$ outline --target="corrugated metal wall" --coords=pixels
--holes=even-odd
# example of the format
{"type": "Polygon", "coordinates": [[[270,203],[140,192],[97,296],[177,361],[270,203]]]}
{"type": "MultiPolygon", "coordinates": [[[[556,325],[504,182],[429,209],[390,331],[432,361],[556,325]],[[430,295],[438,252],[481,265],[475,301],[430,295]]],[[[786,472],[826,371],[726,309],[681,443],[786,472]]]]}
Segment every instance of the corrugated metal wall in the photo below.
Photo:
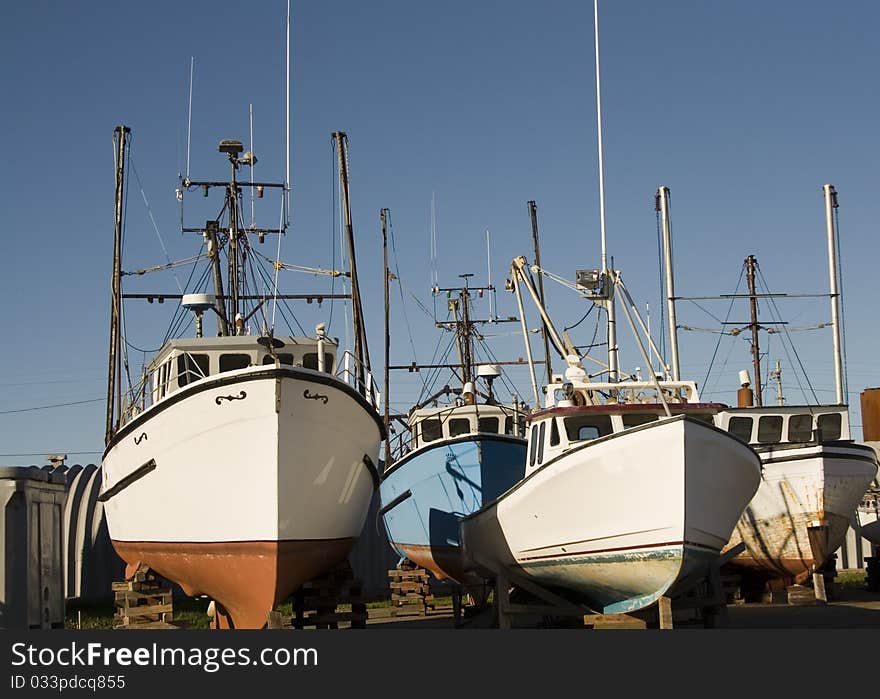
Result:
{"type": "Polygon", "coordinates": [[[101,485],[101,469],[93,464],[55,467],[47,466],[43,469],[54,473],[65,480],[68,491],[63,520],[63,539],[65,595],[68,599],[79,598],[92,599],[112,597],[111,582],[124,580],[124,563],[112,547],[108,531],[102,503],[97,500],[101,485]]]}

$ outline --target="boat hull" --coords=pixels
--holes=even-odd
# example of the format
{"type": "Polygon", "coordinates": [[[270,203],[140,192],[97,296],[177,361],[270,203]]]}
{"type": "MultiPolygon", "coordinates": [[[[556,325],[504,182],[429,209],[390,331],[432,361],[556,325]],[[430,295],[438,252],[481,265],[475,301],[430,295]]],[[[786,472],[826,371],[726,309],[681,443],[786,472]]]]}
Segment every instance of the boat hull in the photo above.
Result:
{"type": "Polygon", "coordinates": [[[803,582],[842,545],[862,497],[877,472],[877,464],[872,448],[860,444],[839,442],[828,444],[786,444],[757,449],[762,458],[763,476],[757,492],[740,519],[725,550],[743,542],[745,551],[730,561],[729,568],[745,576],[747,587],[766,585],[777,587],[803,582]]]}
{"type": "Polygon", "coordinates": [[[463,585],[474,584],[482,585],[482,579],[464,570],[459,538],[459,522],[462,517],[475,511],[521,480],[524,474],[526,455],[526,439],[504,435],[478,434],[438,441],[410,454],[396,462],[383,476],[380,491],[384,523],[391,545],[403,556],[431,572],[437,579],[453,581],[463,585]]]}
{"type": "Polygon", "coordinates": [[[237,628],[259,628],[265,624],[268,612],[305,582],[329,570],[345,559],[361,531],[379,477],[375,470],[382,430],[378,415],[359,395],[334,377],[296,368],[250,370],[197,382],[149,409],[120,431],[104,455],[103,493],[110,537],[119,555],[133,568],[144,564],[182,587],[190,595],[208,595],[228,613],[228,624],[237,628]]]}
{"type": "Polygon", "coordinates": [[[465,558],[477,571],[511,570],[602,613],[630,612],[646,607],[662,596],[676,593],[677,585],[693,574],[704,574],[727,542],[739,517],[758,487],[760,475],[759,457],[746,444],[705,423],[679,415],[585,443],[544,464],[493,503],[461,521],[465,558]]]}

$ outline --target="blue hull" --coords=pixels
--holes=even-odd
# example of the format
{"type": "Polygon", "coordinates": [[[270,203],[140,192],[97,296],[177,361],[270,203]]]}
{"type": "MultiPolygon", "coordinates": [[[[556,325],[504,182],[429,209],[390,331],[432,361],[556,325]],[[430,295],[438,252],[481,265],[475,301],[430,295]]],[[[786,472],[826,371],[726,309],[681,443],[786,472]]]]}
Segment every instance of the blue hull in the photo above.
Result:
{"type": "Polygon", "coordinates": [[[506,435],[469,435],[462,437],[438,441],[399,460],[384,474],[379,490],[384,522],[390,543],[400,555],[431,571],[439,579],[451,579],[463,584],[473,581],[462,570],[459,530],[459,520],[493,500],[521,480],[524,476],[527,440],[506,435]]]}

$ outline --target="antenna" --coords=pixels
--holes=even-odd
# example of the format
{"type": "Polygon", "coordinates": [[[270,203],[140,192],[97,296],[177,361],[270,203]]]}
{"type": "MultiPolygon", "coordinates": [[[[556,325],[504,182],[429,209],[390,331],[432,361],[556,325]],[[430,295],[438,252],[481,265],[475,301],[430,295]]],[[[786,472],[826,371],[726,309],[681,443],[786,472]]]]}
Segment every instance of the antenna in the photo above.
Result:
{"type": "Polygon", "coordinates": [[[486,228],[487,261],[487,269],[488,285],[490,289],[489,302],[489,316],[490,320],[494,320],[495,316],[493,310],[492,296],[493,294],[491,290],[492,286],[491,267],[490,242],[490,230],[486,228]]]}
{"type": "Polygon", "coordinates": [[[600,223],[601,245],[601,264],[603,272],[607,271],[605,211],[604,176],[602,127],[599,46],[598,11],[598,0],[594,0],[594,32],[595,54],[597,123],[599,177],[600,201],[600,223]]]}
{"type": "Polygon", "coordinates": [[[432,287],[435,288],[439,285],[439,281],[436,260],[437,251],[436,248],[436,221],[435,198],[435,192],[432,190],[431,205],[431,234],[430,251],[432,266],[432,287]]]}
{"type": "MultiPolygon", "coordinates": [[[[598,0],[594,0],[594,35],[595,53],[596,87],[597,127],[600,207],[601,266],[603,275],[607,275],[609,271],[607,261],[605,211],[604,170],[601,106],[601,92],[599,50],[598,0]]],[[[604,304],[607,316],[608,376],[610,382],[616,382],[618,378],[618,351],[616,333],[616,325],[614,295],[618,278],[616,273],[612,273],[612,277],[609,298],[604,304]]]]}
{"type": "Polygon", "coordinates": [[[186,174],[186,179],[189,179],[190,169],[190,150],[191,128],[192,98],[193,86],[194,58],[192,55],[191,58],[190,83],[189,90],[188,113],[187,140],[186,174]]]}
{"type": "Polygon", "coordinates": [[[284,190],[285,194],[285,205],[286,216],[284,229],[290,225],[290,189],[291,185],[290,180],[290,23],[290,0],[288,0],[287,5],[286,53],[286,163],[285,186],[284,190]]]}
{"type": "MultiPolygon", "coordinates": [[[[254,165],[250,166],[251,192],[251,228],[255,228],[255,198],[254,177],[254,165]]],[[[250,145],[249,152],[254,153],[253,140],[253,106],[252,102],[249,106],[250,145]]]]}

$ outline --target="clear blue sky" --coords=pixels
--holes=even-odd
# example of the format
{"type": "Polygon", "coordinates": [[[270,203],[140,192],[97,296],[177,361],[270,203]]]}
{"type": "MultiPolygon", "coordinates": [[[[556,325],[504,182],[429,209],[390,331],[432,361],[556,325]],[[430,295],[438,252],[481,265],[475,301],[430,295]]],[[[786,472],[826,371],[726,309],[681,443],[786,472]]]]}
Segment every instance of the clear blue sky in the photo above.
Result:
{"type": "MultiPolygon", "coordinates": [[[[284,173],[284,2],[33,2],[2,6],[3,172],[5,329],[0,377],[0,464],[42,463],[47,453],[70,453],[69,463],[98,462],[103,445],[104,402],[32,410],[28,408],[101,399],[105,393],[113,222],[112,130],[119,122],[131,126],[133,167],[127,210],[126,270],[166,262],[151,216],[172,260],[194,254],[193,240],[181,237],[174,190],[186,160],[186,125],[190,59],[195,58],[190,175],[221,179],[227,171],[215,148],[222,137],[248,140],[248,106],[253,104],[258,177],[277,181],[284,173]]],[[[379,208],[390,208],[401,278],[408,289],[430,307],[429,211],[435,194],[440,285],[454,285],[462,272],[486,283],[486,229],[491,237],[492,281],[501,288],[512,257],[532,254],[526,201],[537,201],[544,267],[563,277],[600,264],[592,2],[352,2],[293,2],[292,153],[293,223],[282,250],[283,261],[327,267],[333,265],[332,131],[344,130],[350,137],[352,207],[374,367],[382,375],[382,283],[379,208]]],[[[859,392],[880,383],[876,353],[878,111],[880,4],[869,2],[672,0],[603,0],[600,15],[608,250],[641,307],[650,302],[653,325],[659,324],[660,292],[654,195],[659,185],[671,187],[677,293],[687,296],[733,293],[746,255],[756,255],[769,290],[795,294],[828,291],[822,184],[838,188],[849,396],[859,426],[859,392]]],[[[751,367],[747,341],[722,337],[708,385],[702,386],[719,335],[697,331],[680,333],[683,373],[699,381],[709,399],[735,402],[736,370],[751,367]]],[[[412,302],[403,314],[399,294],[392,310],[392,363],[413,361],[428,362],[440,333],[412,302]]],[[[830,330],[791,334],[820,400],[834,395],[830,330]]],[[[171,309],[151,306],[130,317],[129,342],[145,349],[156,348],[171,309]]],[[[777,302],[782,316],[795,329],[830,320],[828,300],[777,302]]],[[[679,323],[716,331],[728,308],[723,303],[680,303],[679,323]]],[[[573,324],[587,308],[573,293],[549,281],[549,305],[560,326],[573,324]]],[[[788,402],[804,402],[780,337],[763,335],[768,363],[780,359],[788,402]]],[[[392,403],[402,411],[413,398],[414,376],[393,374],[392,403]]],[[[520,336],[494,338],[499,359],[523,355],[520,336]]],[[[621,317],[624,368],[642,365],[621,317]]],[[[176,292],[173,276],[136,280],[142,289],[176,292]]],[[[305,282],[329,291],[329,282],[284,273],[286,292],[305,282]]],[[[514,298],[499,290],[499,312],[515,314],[514,298]]],[[[277,223],[277,211],[266,204],[259,214],[266,227],[277,223]]],[[[525,374],[510,373],[526,396],[525,374]]],[[[748,320],[744,303],[729,318],[748,320]]],[[[332,331],[344,335],[338,308],[332,331]]]]}

